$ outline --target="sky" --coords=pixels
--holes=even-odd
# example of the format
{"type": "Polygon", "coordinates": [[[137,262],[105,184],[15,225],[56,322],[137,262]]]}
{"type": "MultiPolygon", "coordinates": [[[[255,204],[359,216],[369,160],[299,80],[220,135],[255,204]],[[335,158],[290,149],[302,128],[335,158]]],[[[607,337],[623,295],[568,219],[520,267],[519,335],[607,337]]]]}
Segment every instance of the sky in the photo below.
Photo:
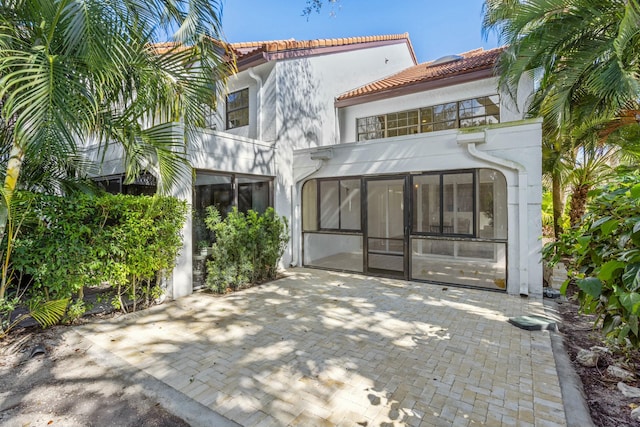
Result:
{"type": "Polygon", "coordinates": [[[486,41],[481,30],[483,0],[457,0],[453,1],[419,0],[340,0],[333,6],[325,3],[320,13],[313,12],[308,18],[301,15],[306,4],[306,0],[223,0],[223,31],[227,42],[258,41],[294,38],[300,40],[409,33],[418,61],[423,62],[481,47],[486,49],[498,46],[498,41],[493,33],[486,41]]]}

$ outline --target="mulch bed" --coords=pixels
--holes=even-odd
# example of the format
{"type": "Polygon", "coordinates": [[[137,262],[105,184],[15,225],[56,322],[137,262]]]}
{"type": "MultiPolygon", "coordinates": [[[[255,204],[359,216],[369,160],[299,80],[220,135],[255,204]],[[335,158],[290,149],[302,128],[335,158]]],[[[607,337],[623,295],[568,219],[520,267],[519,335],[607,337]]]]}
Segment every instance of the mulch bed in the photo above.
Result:
{"type": "MultiPolygon", "coordinates": [[[[607,375],[606,370],[609,365],[615,364],[635,373],[640,365],[640,351],[636,350],[627,352],[615,351],[611,354],[600,357],[597,367],[585,367],[576,362],[576,356],[580,349],[589,349],[594,346],[605,346],[605,342],[600,330],[594,327],[595,316],[580,314],[578,302],[573,298],[576,289],[569,289],[567,293],[570,299],[557,304],[557,309],[562,319],[560,331],[563,335],[565,346],[574,367],[581,379],[594,424],[601,427],[619,427],[640,425],[630,417],[631,411],[640,405],[640,399],[634,399],[626,398],[617,388],[618,380],[607,375]]],[[[640,387],[640,382],[636,380],[626,384],[635,387],[640,387]]]]}

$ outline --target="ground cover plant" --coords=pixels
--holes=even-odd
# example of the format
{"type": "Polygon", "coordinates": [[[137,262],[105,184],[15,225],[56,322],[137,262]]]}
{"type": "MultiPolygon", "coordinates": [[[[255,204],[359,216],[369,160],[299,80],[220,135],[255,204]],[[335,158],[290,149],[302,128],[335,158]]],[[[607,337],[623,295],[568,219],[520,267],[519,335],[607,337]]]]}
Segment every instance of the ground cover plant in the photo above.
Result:
{"type": "Polygon", "coordinates": [[[212,246],[211,260],[207,262],[207,272],[206,285],[209,290],[218,293],[223,293],[229,290],[237,290],[276,277],[278,262],[284,252],[288,238],[288,224],[285,218],[278,216],[273,208],[269,208],[263,215],[251,210],[244,214],[235,208],[223,219],[219,211],[209,206],[205,222],[208,228],[215,233],[215,241],[212,246]]]}

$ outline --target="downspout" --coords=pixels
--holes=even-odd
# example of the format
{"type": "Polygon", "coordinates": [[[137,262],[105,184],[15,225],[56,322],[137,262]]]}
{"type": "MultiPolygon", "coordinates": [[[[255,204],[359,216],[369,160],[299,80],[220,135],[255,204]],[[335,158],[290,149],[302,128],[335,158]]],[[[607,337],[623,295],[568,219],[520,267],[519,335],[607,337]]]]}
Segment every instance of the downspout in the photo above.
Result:
{"type": "Polygon", "coordinates": [[[465,145],[469,154],[473,157],[486,162],[513,170],[518,173],[518,228],[519,250],[519,292],[521,296],[529,296],[528,275],[528,232],[527,228],[528,222],[528,203],[527,199],[528,185],[528,175],[525,167],[517,162],[492,155],[477,149],[476,144],[481,144],[486,142],[486,131],[482,132],[466,133],[458,133],[457,140],[459,146],[465,145]]]}
{"type": "Polygon", "coordinates": [[[256,112],[257,120],[257,139],[262,141],[262,124],[263,102],[263,98],[262,94],[263,82],[262,78],[254,72],[254,68],[252,66],[248,71],[249,76],[255,80],[257,84],[257,114],[256,112]]]}
{"type": "Polygon", "coordinates": [[[292,237],[291,241],[292,249],[292,257],[290,265],[292,267],[297,267],[299,263],[298,256],[300,246],[301,234],[300,229],[302,221],[295,221],[296,217],[295,215],[300,209],[300,205],[299,196],[302,182],[318,172],[325,164],[327,160],[331,159],[333,154],[332,149],[321,148],[311,153],[311,158],[316,160],[316,164],[313,170],[295,178],[295,183],[291,189],[291,208],[292,230],[292,237]]]}

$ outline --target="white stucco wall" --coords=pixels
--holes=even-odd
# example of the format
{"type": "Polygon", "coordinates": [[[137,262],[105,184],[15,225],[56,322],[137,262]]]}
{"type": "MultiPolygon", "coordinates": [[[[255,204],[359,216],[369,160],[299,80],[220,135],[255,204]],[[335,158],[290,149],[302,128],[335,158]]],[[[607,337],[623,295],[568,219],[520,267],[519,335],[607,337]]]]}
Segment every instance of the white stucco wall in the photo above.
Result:
{"type": "Polygon", "coordinates": [[[220,132],[208,130],[203,130],[196,137],[190,140],[188,151],[188,160],[193,168],[216,171],[272,176],[276,175],[275,166],[275,153],[273,144],[224,132],[220,132]]]}
{"type": "MultiPolygon", "coordinates": [[[[288,218],[293,233],[298,226],[292,220],[292,202],[296,197],[296,193],[293,165],[293,150],[333,144],[339,142],[336,123],[335,98],[344,92],[395,73],[412,65],[413,60],[406,44],[402,43],[336,53],[278,61],[275,68],[275,79],[269,75],[269,87],[264,89],[268,94],[272,89],[275,96],[275,110],[265,108],[265,123],[275,123],[275,153],[277,174],[274,187],[275,191],[275,208],[278,214],[288,218]],[[270,88],[275,80],[275,89],[270,88]],[[271,115],[275,111],[275,118],[271,115]]],[[[288,266],[293,259],[290,245],[283,256],[283,265],[288,266]]]]}
{"type": "MultiPolygon", "coordinates": [[[[523,166],[527,176],[526,210],[527,214],[526,238],[522,239],[519,234],[519,205],[518,201],[519,175],[517,170],[480,160],[469,154],[466,148],[458,143],[459,130],[450,130],[386,139],[336,145],[332,147],[333,158],[325,161],[322,168],[305,179],[326,177],[365,176],[413,172],[440,171],[473,168],[491,168],[502,172],[507,181],[508,219],[508,277],[507,292],[514,294],[520,293],[520,282],[526,282],[530,294],[542,294],[542,270],[540,262],[541,210],[541,121],[514,122],[511,126],[503,124],[487,128],[485,142],[477,146],[478,150],[496,157],[515,162],[523,166]],[[520,260],[524,258],[520,243],[526,241],[526,268],[522,268],[520,260]]],[[[317,168],[318,162],[310,159],[313,149],[305,149],[294,152],[294,176],[305,176],[317,168]]],[[[294,244],[299,260],[301,247],[300,234],[298,229],[294,244]]],[[[295,222],[299,223],[300,197],[296,201],[296,213],[295,222]]]]}

